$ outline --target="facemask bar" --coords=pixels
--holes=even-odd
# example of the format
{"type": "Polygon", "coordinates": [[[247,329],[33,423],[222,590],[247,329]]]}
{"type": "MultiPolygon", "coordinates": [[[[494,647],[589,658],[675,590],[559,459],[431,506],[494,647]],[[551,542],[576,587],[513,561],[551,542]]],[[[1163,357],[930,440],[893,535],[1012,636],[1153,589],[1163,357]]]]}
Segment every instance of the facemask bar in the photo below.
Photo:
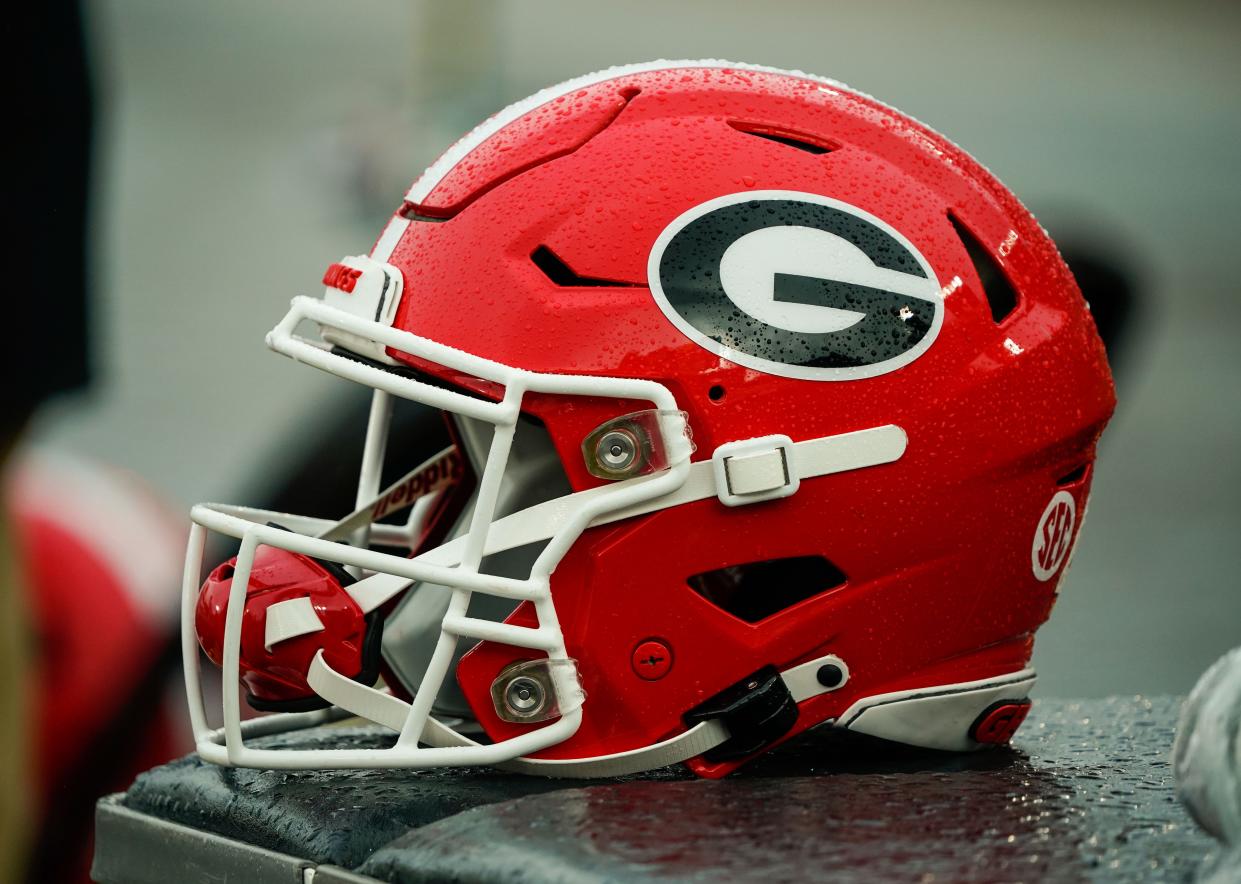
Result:
{"type": "MultiPolygon", "coordinates": [[[[565,741],[579,728],[582,712],[569,677],[556,675],[561,717],[541,727],[490,745],[478,745],[428,719],[432,703],[448,672],[457,638],[493,641],[544,652],[556,673],[572,670],[550,592],[550,574],[580,535],[595,519],[674,493],[687,479],[691,449],[683,416],[667,388],[655,382],[617,378],[541,374],[510,367],[365,319],[312,298],[295,298],[287,316],[267,337],[269,347],[302,362],[375,389],[358,492],[358,508],[377,496],[393,395],[493,424],[494,432],[466,535],[411,559],[319,538],[334,523],[306,518],[276,517],[281,524],[294,523],[295,532],[265,524],[261,511],[213,505],[194,506],[183,584],[182,641],[191,720],[200,755],[214,763],[273,768],[429,767],[501,763],[565,741]],[[246,591],[257,546],[272,546],[375,574],[350,589],[369,583],[379,599],[389,598],[412,582],[446,585],[452,594],[435,650],[410,704],[352,682],[344,687],[360,704],[385,707],[371,719],[400,728],[395,746],[380,750],[271,750],[246,746],[245,738],[324,723],[344,715],[339,709],[271,715],[242,724],[240,702],[240,638],[246,591]],[[508,460],[523,397],[527,392],[644,400],[656,406],[669,466],[659,473],[577,495],[524,580],[479,573],[488,545],[501,480],[508,460]],[[223,729],[208,728],[198,669],[199,659],[194,617],[207,529],[241,540],[225,620],[223,671],[223,729]],[[504,390],[500,401],[483,400],[404,377],[332,352],[328,346],[295,336],[294,329],[307,319],[498,385],[504,390]],[[479,620],[466,614],[473,591],[533,604],[537,617],[537,628],[479,620]]],[[[409,528],[379,524],[356,532],[353,539],[385,544],[413,533],[414,514],[409,528]]]]}
{"type": "MultiPolygon", "coordinates": [[[[355,499],[355,509],[359,509],[376,498],[378,494],[393,409],[391,395],[377,391],[372,397],[357,493],[355,499]]],[[[370,525],[356,531],[351,539],[351,546],[364,549],[369,547],[370,525]]]]}

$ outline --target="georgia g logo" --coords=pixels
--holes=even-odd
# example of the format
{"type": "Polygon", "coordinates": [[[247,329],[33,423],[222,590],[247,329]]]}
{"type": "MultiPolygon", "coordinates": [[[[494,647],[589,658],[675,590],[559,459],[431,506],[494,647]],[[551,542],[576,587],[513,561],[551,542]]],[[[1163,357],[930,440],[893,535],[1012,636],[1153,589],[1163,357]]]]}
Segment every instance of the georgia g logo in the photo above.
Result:
{"type": "Polygon", "coordinates": [[[847,203],[813,194],[789,191],[758,191],[732,194],[704,202],[676,218],[657,238],[648,261],[648,284],[663,313],[691,340],[726,359],[765,373],[811,380],[847,380],[881,375],[914,361],[932,344],[943,322],[943,299],[932,267],[909,240],[883,221],[847,203]]]}

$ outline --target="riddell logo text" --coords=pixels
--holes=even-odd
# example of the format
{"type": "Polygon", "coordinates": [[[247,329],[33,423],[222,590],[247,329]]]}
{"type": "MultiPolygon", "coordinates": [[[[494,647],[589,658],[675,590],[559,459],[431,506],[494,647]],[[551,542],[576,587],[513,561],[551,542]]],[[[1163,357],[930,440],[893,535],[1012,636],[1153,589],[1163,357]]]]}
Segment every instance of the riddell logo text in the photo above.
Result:
{"type": "Polygon", "coordinates": [[[377,520],[410,504],[419,498],[439,490],[460,480],[463,473],[462,459],[456,449],[452,449],[417,473],[409,477],[376,501],[372,508],[371,516],[372,520],[377,520]]]}
{"type": "Polygon", "coordinates": [[[362,271],[339,263],[334,263],[328,267],[322,281],[327,286],[349,293],[353,293],[358,278],[362,275],[362,271]]]}

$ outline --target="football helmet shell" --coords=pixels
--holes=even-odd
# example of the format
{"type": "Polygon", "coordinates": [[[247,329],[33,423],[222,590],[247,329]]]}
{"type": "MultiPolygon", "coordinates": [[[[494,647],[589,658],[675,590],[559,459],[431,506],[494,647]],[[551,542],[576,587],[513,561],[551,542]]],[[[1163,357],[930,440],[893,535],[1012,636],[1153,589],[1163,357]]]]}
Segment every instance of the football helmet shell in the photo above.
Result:
{"type": "Polygon", "coordinates": [[[331,266],[324,302],[299,299],[268,341],[279,352],[377,389],[359,493],[359,514],[378,498],[388,396],[406,396],[497,429],[475,453],[479,487],[452,540],[434,549],[417,548],[434,493],[417,500],[407,526],[281,518],[289,531],[263,524],[267,513],[200,505],[186,573],[187,611],[201,581],[202,528],[243,538],[225,641],[225,729],[211,733],[197,691],[195,632],[186,626],[187,679],[200,750],[215,761],[272,766],[491,763],[544,773],[598,775],[682,760],[713,777],[823,721],[919,745],[963,749],[1005,741],[1017,725],[997,726],[995,709],[1024,709],[1034,631],[1048,615],[1081,521],[1049,503],[1059,494],[1084,514],[1097,441],[1115,405],[1109,369],[1086,304],[1052,241],[1015,197],[960,148],[916,121],[839,83],[798,73],[707,60],[614,68],[540,93],[498,114],[452,148],[413,185],[371,252],[331,266]],[[400,733],[390,750],[303,753],[245,747],[227,644],[246,642],[241,610],[256,551],[270,546],[345,564],[362,578],[344,590],[390,619],[385,645],[387,692],[360,686],[324,652],[309,662],[308,685],[324,699],[400,733]],[[500,512],[515,436],[542,434],[570,492],[523,509],[500,512]],[[433,718],[436,694],[453,677],[486,741],[474,742],[433,718]],[[488,573],[487,556],[540,543],[527,575],[488,573]],[[511,612],[487,621],[469,612],[474,594],[506,598],[511,612]],[[434,623],[427,653],[409,654],[413,622],[434,623]],[[293,329],[307,318],[321,326],[324,344],[297,339],[293,329]],[[357,539],[405,547],[411,558],[378,553],[357,539]]]}

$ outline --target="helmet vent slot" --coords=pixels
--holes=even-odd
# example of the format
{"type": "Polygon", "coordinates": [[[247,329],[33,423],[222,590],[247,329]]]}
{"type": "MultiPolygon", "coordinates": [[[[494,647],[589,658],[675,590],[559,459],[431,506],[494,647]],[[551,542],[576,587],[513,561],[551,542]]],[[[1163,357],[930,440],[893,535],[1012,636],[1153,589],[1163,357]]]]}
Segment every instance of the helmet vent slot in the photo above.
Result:
{"type": "Polygon", "coordinates": [[[1090,470],[1091,462],[1085,462],[1062,476],[1057,480],[1056,485],[1061,488],[1078,485],[1086,479],[1090,470]]]}
{"type": "Polygon", "coordinates": [[[993,255],[953,213],[949,212],[948,217],[967,252],[979,279],[994,322],[999,325],[1016,309],[1018,298],[1015,290],[1001,267],[993,255]]]}
{"type": "Polygon", "coordinates": [[[839,149],[840,145],[834,142],[797,132],[765,126],[761,124],[738,121],[728,121],[731,127],[745,134],[758,137],[815,155],[820,155],[839,149]]]}
{"type": "Polygon", "coordinates": [[[687,584],[707,601],[731,615],[748,623],[757,623],[806,600],[842,586],[846,581],[844,573],[823,556],[800,556],[760,561],[726,567],[688,577],[687,584]]]}
{"type": "Polygon", "coordinates": [[[531,255],[531,261],[556,285],[562,287],[640,287],[638,283],[604,279],[579,275],[546,245],[539,245],[531,255]]]}

